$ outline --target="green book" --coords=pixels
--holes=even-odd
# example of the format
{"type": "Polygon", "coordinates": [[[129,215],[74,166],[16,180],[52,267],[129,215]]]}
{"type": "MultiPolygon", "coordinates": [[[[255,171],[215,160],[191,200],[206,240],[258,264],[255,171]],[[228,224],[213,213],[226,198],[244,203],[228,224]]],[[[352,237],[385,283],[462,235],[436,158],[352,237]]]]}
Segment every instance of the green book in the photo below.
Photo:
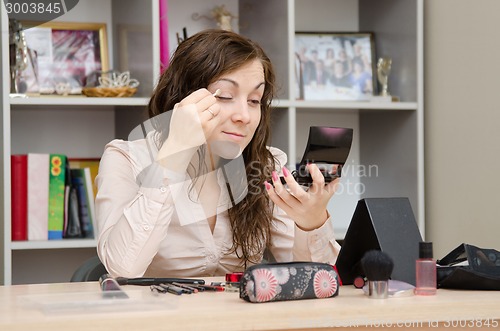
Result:
{"type": "Polygon", "coordinates": [[[65,204],[65,170],[67,159],[65,155],[57,154],[50,154],[49,165],[49,196],[48,235],[48,240],[63,239],[65,204]]]}

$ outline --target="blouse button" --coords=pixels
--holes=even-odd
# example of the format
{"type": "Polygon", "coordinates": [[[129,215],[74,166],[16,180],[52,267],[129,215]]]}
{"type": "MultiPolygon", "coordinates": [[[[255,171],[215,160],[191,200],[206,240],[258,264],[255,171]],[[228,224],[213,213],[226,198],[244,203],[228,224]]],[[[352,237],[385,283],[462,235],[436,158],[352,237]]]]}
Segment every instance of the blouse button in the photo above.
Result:
{"type": "Polygon", "coordinates": [[[161,193],[165,193],[167,190],[167,188],[163,186],[162,185],[159,189],[161,193]]]}

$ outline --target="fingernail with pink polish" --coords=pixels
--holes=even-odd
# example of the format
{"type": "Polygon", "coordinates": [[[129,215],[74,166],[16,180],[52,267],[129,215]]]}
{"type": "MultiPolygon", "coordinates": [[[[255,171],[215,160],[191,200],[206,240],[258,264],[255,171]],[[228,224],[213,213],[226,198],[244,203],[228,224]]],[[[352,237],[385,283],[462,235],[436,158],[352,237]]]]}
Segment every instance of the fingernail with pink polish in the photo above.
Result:
{"type": "Polygon", "coordinates": [[[271,184],[267,182],[264,182],[266,189],[269,190],[272,188],[271,184]]]}
{"type": "Polygon", "coordinates": [[[284,177],[288,177],[290,173],[289,172],[287,168],[285,167],[282,168],[282,169],[284,176],[284,177]]]}
{"type": "Polygon", "coordinates": [[[278,176],[276,171],[272,171],[272,177],[273,181],[278,181],[278,176]]]}

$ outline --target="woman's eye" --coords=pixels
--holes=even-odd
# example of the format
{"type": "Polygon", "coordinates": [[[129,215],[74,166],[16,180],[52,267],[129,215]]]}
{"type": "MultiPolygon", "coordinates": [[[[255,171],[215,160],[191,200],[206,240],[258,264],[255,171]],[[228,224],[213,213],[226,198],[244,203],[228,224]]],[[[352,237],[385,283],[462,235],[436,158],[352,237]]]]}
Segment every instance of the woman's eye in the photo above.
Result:
{"type": "Polygon", "coordinates": [[[259,100],[249,100],[249,104],[250,102],[251,104],[256,106],[261,104],[261,101],[259,100]]]}
{"type": "Polygon", "coordinates": [[[217,96],[216,98],[223,101],[226,100],[232,100],[232,97],[224,96],[217,96]]]}

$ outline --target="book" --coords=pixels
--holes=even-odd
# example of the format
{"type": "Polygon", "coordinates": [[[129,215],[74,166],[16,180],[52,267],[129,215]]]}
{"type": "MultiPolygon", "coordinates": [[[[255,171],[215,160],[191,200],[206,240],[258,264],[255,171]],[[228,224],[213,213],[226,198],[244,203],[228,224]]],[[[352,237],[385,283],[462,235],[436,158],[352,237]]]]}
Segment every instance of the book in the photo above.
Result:
{"type": "Polygon", "coordinates": [[[28,240],[48,240],[48,216],[49,177],[50,154],[32,153],[28,154],[27,177],[28,178],[27,191],[27,204],[28,214],[27,218],[28,228],[28,240]]]}
{"type": "Polygon", "coordinates": [[[64,217],[63,238],[79,238],[83,237],[79,212],[79,204],[78,200],[77,187],[73,183],[69,162],[66,162],[65,171],[65,208],[64,217]]]}
{"type": "Polygon", "coordinates": [[[90,173],[90,168],[86,167],[85,169],[84,167],[85,177],[85,184],[87,193],[88,201],[90,212],[90,230],[87,236],[86,237],[90,238],[94,238],[94,232],[96,219],[95,212],[95,194],[93,190],[93,184],[91,172],[90,173]]]}
{"type": "Polygon", "coordinates": [[[79,212],[79,204],[78,200],[77,191],[74,187],[70,187],[67,206],[68,214],[68,220],[67,225],[64,231],[64,238],[83,238],[83,232],[81,228],[81,222],[79,212]]]}
{"type": "Polygon", "coordinates": [[[26,154],[22,155],[11,155],[11,239],[14,241],[28,240],[27,229],[28,219],[27,210],[27,191],[28,187],[27,176],[28,178],[27,170],[28,172],[27,166],[28,158],[26,154]]]}
{"type": "Polygon", "coordinates": [[[81,168],[79,169],[88,168],[90,169],[91,178],[91,182],[93,187],[94,196],[94,200],[97,192],[97,187],[95,183],[95,179],[98,173],[100,159],[98,158],[69,158],[68,160],[70,164],[70,168],[72,169],[81,168]]]}
{"type": "Polygon", "coordinates": [[[64,220],[65,200],[65,168],[67,160],[66,156],[61,154],[50,154],[49,175],[49,199],[48,204],[49,208],[48,217],[48,239],[51,240],[62,239],[63,237],[64,220]]]}
{"type": "Polygon", "coordinates": [[[77,197],[78,203],[78,212],[80,223],[80,227],[82,232],[82,236],[86,238],[93,238],[93,219],[91,215],[91,208],[89,204],[89,196],[93,196],[92,192],[89,193],[87,189],[86,178],[86,168],[82,169],[70,169],[71,179],[72,183],[76,190],[77,197]]]}
{"type": "Polygon", "coordinates": [[[66,233],[68,229],[68,220],[70,211],[69,206],[70,186],[67,185],[68,175],[66,172],[65,178],[66,184],[65,182],[64,201],[64,207],[63,226],[63,233],[62,235],[64,239],[66,237],[66,233]]]}

